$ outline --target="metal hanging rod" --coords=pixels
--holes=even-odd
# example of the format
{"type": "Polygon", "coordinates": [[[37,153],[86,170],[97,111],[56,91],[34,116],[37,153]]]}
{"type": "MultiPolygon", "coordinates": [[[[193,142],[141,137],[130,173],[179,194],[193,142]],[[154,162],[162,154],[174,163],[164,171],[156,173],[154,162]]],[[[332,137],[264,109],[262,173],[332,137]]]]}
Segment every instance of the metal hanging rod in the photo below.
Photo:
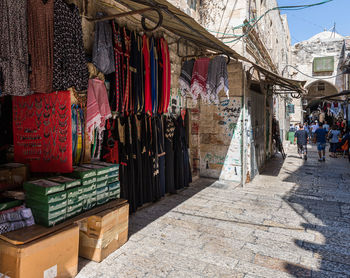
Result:
{"type": "Polygon", "coordinates": [[[136,14],[141,14],[151,10],[156,10],[156,9],[152,7],[148,7],[148,8],[141,9],[139,10],[135,10],[127,12],[115,14],[112,15],[99,18],[87,18],[88,20],[92,22],[96,22],[110,20],[117,18],[119,18],[136,14]]]}

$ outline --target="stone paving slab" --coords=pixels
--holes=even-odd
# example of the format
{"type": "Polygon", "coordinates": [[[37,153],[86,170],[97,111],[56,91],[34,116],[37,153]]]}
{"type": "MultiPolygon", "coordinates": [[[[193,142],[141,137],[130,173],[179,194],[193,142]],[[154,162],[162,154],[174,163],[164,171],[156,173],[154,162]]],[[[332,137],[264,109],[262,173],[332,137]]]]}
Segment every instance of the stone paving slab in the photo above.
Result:
{"type": "Polygon", "coordinates": [[[130,217],[129,241],[99,264],[80,259],[78,278],[115,277],[170,277],[179,278],[204,277],[273,278],[308,277],[337,278],[350,277],[350,166],[348,160],[343,158],[327,158],[326,163],[318,162],[315,147],[309,147],[309,159],[305,162],[297,157],[295,145],[290,147],[286,161],[278,157],[270,160],[261,174],[243,188],[237,184],[207,179],[198,179],[187,189],[166,198],[139,211],[130,217]]]}

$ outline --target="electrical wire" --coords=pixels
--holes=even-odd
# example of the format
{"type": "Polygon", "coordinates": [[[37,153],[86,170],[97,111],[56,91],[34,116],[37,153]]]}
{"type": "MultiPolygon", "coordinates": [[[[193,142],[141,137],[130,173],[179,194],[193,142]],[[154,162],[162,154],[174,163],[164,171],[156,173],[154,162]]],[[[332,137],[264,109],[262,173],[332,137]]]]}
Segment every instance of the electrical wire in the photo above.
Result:
{"type": "Polygon", "coordinates": [[[219,32],[210,30],[207,30],[210,32],[227,36],[239,36],[235,39],[230,41],[225,41],[223,42],[227,44],[229,43],[233,43],[239,40],[244,37],[248,36],[249,33],[254,26],[265,16],[270,12],[276,10],[284,11],[285,10],[301,10],[321,5],[334,1],[335,0],[326,0],[321,2],[312,4],[305,5],[285,6],[278,6],[270,9],[265,12],[264,14],[257,18],[254,18],[247,22],[237,26],[233,27],[232,28],[233,31],[237,29],[239,29],[243,27],[249,27],[249,28],[246,33],[245,33],[241,35],[226,33],[219,32]]]}
{"type": "Polygon", "coordinates": [[[339,74],[333,76],[327,77],[317,77],[311,76],[305,73],[304,73],[294,66],[290,65],[286,65],[282,72],[288,67],[290,67],[296,70],[303,75],[313,79],[320,80],[328,79],[332,79],[344,74],[346,73],[344,72],[343,72],[339,74]]]}

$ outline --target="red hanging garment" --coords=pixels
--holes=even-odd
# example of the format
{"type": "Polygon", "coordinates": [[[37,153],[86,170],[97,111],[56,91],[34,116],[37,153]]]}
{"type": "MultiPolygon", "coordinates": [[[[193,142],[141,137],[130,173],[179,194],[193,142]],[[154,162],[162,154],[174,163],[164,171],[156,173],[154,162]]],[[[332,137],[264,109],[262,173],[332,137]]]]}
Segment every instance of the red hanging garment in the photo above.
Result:
{"type": "Polygon", "coordinates": [[[171,72],[170,57],[169,52],[168,45],[165,39],[161,37],[161,49],[162,51],[163,69],[163,113],[167,112],[170,99],[171,76],[171,72]]]}
{"type": "Polygon", "coordinates": [[[145,82],[145,113],[152,115],[152,105],[151,86],[151,79],[150,62],[149,45],[149,41],[147,36],[143,34],[143,50],[142,48],[144,63],[145,76],[144,74],[145,82]]]}
{"type": "Polygon", "coordinates": [[[38,94],[22,97],[13,97],[13,120],[14,142],[14,151],[15,161],[22,163],[29,164],[31,172],[60,172],[64,173],[72,171],[72,129],[71,112],[70,91],[61,91],[45,94],[38,94]]]}

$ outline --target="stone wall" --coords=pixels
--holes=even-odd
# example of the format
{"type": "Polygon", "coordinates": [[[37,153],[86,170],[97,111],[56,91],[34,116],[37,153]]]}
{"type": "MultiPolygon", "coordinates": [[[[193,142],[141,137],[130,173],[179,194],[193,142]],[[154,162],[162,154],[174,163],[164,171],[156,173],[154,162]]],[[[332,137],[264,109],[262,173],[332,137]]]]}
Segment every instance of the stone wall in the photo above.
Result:
{"type": "Polygon", "coordinates": [[[204,177],[220,178],[220,179],[240,182],[242,173],[242,155],[241,151],[242,145],[242,107],[243,85],[243,78],[244,74],[241,63],[237,63],[231,62],[228,67],[229,79],[229,99],[222,91],[220,97],[220,103],[217,105],[200,103],[199,135],[200,141],[200,175],[204,177]]]}

